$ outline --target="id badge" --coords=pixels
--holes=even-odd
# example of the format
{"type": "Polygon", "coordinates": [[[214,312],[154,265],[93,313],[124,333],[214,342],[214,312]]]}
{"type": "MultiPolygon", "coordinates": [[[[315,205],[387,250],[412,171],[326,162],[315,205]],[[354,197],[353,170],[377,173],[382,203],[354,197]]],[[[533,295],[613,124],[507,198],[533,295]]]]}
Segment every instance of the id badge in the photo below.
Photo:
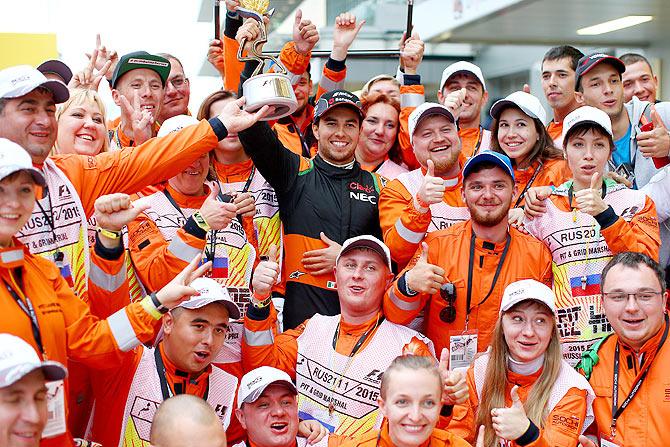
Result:
{"type": "Polygon", "coordinates": [[[452,370],[456,368],[468,368],[473,361],[477,352],[478,338],[478,330],[469,330],[467,331],[452,331],[449,340],[449,353],[450,361],[449,365],[452,370]]]}
{"type": "Polygon", "coordinates": [[[615,443],[613,439],[609,436],[601,433],[600,440],[600,446],[603,447],[621,447],[619,444],[615,443]]]}
{"type": "Polygon", "coordinates": [[[66,429],[65,411],[64,384],[63,380],[60,380],[46,383],[47,391],[47,412],[48,416],[46,425],[42,433],[42,437],[45,438],[53,437],[65,433],[66,429]]]}

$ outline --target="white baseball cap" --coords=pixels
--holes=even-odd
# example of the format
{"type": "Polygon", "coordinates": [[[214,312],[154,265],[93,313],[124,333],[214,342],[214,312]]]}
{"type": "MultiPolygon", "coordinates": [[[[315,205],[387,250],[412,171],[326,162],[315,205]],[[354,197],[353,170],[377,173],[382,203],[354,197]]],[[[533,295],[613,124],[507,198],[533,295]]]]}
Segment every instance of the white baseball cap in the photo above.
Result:
{"type": "Polygon", "coordinates": [[[178,131],[186,127],[200,123],[195,117],[187,115],[177,115],[166,120],[162,123],[157,133],[157,137],[162,137],[174,132],[178,131]]]}
{"type": "Polygon", "coordinates": [[[275,383],[279,383],[287,386],[293,393],[297,394],[297,390],[290,377],[287,373],[279,369],[267,366],[263,366],[246,373],[242,378],[238,389],[237,400],[237,407],[241,408],[243,403],[252,403],[256,401],[267,387],[275,383]]]}
{"type": "Polygon", "coordinates": [[[234,320],[239,319],[241,315],[240,309],[230,296],[226,288],[221,285],[216,281],[210,278],[200,277],[191,282],[190,286],[197,290],[200,295],[194,296],[178,305],[180,307],[187,309],[198,309],[216,302],[220,302],[225,305],[229,313],[229,319],[234,320]]]}
{"type": "Polygon", "coordinates": [[[370,235],[361,235],[347,239],[343,244],[336,258],[336,264],[338,263],[341,256],[355,248],[365,247],[374,251],[380,255],[389,269],[392,271],[390,250],[384,243],[375,237],[370,235]]]}
{"type": "Polygon", "coordinates": [[[26,171],[30,173],[35,183],[41,186],[46,186],[44,175],[37,169],[33,167],[32,160],[30,156],[26,150],[16,143],[5,138],[0,138],[0,180],[18,171],[26,171]]]}
{"type": "Polygon", "coordinates": [[[545,304],[555,316],[557,312],[555,302],[555,296],[553,292],[549,287],[542,283],[532,279],[526,279],[510,283],[504,290],[500,308],[500,314],[509,310],[518,303],[528,300],[534,300],[545,304]]]}
{"type": "Polygon", "coordinates": [[[420,122],[427,117],[435,115],[441,115],[446,117],[451,123],[457,123],[457,120],[448,107],[438,103],[426,102],[414,109],[408,118],[408,128],[410,140],[410,143],[413,144],[413,135],[420,122]]]}
{"type": "Polygon", "coordinates": [[[512,93],[506,97],[495,102],[491,108],[490,114],[494,119],[498,119],[505,108],[509,106],[514,106],[518,108],[529,117],[540,120],[544,126],[546,122],[547,116],[544,108],[541,104],[538,98],[531,94],[522,91],[518,91],[512,93]]]}
{"type": "Polygon", "coordinates": [[[441,92],[444,86],[451,76],[461,72],[465,72],[473,74],[481,83],[484,91],[486,91],[486,87],[484,77],[482,72],[480,68],[476,65],[470,62],[464,61],[458,61],[446,67],[443,72],[439,86],[439,92],[441,92]]]}
{"type": "Polygon", "coordinates": [[[597,108],[589,106],[581,106],[570,113],[564,118],[563,125],[562,138],[564,145],[568,142],[566,137],[571,129],[575,126],[582,123],[587,123],[594,124],[600,127],[608,134],[613,137],[611,122],[610,117],[603,111],[597,108]]]}
{"type": "Polygon", "coordinates": [[[39,87],[43,87],[49,90],[53,93],[55,103],[64,103],[69,97],[69,91],[66,85],[62,82],[58,80],[50,80],[46,78],[42,72],[28,65],[19,65],[10,67],[0,71],[0,98],[15,98],[23,96],[29,93],[39,87]]]}
{"type": "Polygon", "coordinates": [[[47,382],[64,379],[67,374],[66,368],[58,362],[52,361],[41,361],[33,347],[19,337],[3,332],[0,336],[0,388],[4,388],[9,386],[18,381],[28,374],[38,369],[41,369],[47,382]]]}

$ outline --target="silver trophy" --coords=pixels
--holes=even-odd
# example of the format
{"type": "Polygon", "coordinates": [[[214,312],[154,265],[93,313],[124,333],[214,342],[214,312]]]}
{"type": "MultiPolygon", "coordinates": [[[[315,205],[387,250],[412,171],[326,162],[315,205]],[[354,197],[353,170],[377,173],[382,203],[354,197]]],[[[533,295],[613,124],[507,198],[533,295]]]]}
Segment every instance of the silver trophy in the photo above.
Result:
{"type": "Polygon", "coordinates": [[[251,61],[257,61],[259,64],[249,79],[242,84],[243,95],[246,99],[245,110],[253,113],[266,105],[274,107],[274,112],[264,118],[265,121],[275,120],[291,114],[296,110],[298,105],[288,72],[276,58],[270,55],[263,54],[258,47],[268,41],[267,34],[263,20],[264,15],[271,16],[275,9],[268,11],[269,0],[241,0],[237,12],[242,18],[251,18],[259,22],[261,32],[259,38],[252,42],[247,56],[242,55],[247,39],[241,41],[237,56],[238,60],[242,62],[251,61]],[[274,72],[262,73],[265,64],[268,60],[274,63],[274,72]]]}

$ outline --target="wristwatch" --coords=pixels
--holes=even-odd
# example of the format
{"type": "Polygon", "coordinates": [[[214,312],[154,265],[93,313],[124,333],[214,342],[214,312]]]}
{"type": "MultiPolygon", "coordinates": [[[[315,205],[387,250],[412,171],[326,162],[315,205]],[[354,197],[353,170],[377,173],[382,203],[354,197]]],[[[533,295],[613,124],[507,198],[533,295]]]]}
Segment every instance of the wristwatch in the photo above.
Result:
{"type": "Polygon", "coordinates": [[[202,230],[206,231],[210,231],[211,228],[204,218],[201,214],[199,210],[194,213],[193,214],[192,216],[195,222],[202,230]]]}
{"type": "Polygon", "coordinates": [[[170,310],[165,306],[158,300],[155,292],[150,293],[150,298],[157,311],[162,314],[165,314],[170,310]]]}
{"type": "Polygon", "coordinates": [[[98,234],[106,237],[110,239],[117,240],[121,238],[122,236],[122,232],[120,231],[109,230],[98,227],[96,230],[98,234]]]}

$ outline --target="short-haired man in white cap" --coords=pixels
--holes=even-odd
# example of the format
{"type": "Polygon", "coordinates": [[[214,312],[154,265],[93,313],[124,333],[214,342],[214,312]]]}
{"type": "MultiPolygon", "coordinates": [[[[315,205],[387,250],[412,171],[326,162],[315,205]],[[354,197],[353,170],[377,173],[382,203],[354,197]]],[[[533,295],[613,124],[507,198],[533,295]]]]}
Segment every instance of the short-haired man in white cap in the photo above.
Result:
{"type": "MultiPolygon", "coordinates": [[[[284,370],[295,379],[299,395],[298,405],[302,419],[316,419],[328,428],[331,433],[346,435],[360,434],[380,426],[382,418],[379,412],[377,401],[379,395],[381,375],[396,356],[406,353],[429,356],[434,356],[433,344],[415,330],[388,322],[380,310],[384,291],[392,279],[390,254],[387,247],[373,236],[363,235],[346,240],[337,258],[334,270],[342,315],[330,316],[316,315],[299,326],[274,337],[269,292],[276,281],[279,267],[276,262],[266,261],[259,264],[253,277],[254,300],[246,314],[243,345],[243,364],[245,372],[265,364],[284,370]]],[[[458,391],[447,391],[448,400],[458,391]]],[[[448,375],[445,368],[445,379],[451,379],[448,375]]]]}
{"type": "MultiPolygon", "coordinates": [[[[234,445],[234,447],[242,447],[250,445],[256,447],[305,447],[308,443],[308,438],[299,436],[298,392],[289,375],[284,371],[268,366],[263,366],[246,373],[241,379],[237,397],[237,407],[235,414],[247,433],[247,440],[234,445]]],[[[319,442],[310,445],[321,446],[329,445],[329,437],[323,437],[319,442]]],[[[335,446],[337,437],[331,437],[335,446]]]]}
{"type": "Polygon", "coordinates": [[[52,383],[56,386],[63,386],[62,380],[66,377],[66,370],[61,363],[50,361],[41,361],[32,346],[20,338],[3,332],[0,336],[0,447],[38,447],[42,434],[59,427],[47,427],[48,406],[47,402],[48,384],[52,383]]]}
{"type": "Polygon", "coordinates": [[[458,121],[451,109],[444,105],[435,103],[423,103],[410,114],[408,121],[408,127],[413,150],[420,167],[407,173],[402,174],[388,184],[380,193],[379,208],[380,220],[384,241],[389,248],[393,260],[403,268],[414,254],[427,233],[439,230],[468,219],[470,214],[461,197],[461,170],[464,159],[461,154],[461,141],[458,134],[458,121]]]}
{"type": "Polygon", "coordinates": [[[459,121],[459,135],[461,139],[463,155],[467,158],[484,149],[489,149],[491,137],[490,131],[482,127],[481,122],[482,109],[488,100],[488,93],[482,71],[477,65],[466,61],[458,61],[446,67],[442,74],[438,91],[438,101],[444,105],[449,93],[465,89],[465,98],[458,117],[459,121]]]}
{"type": "Polygon", "coordinates": [[[154,348],[140,347],[126,354],[121,363],[92,375],[92,385],[98,405],[94,414],[90,439],[105,445],[121,445],[126,446],[149,445],[151,422],[156,409],[162,401],[174,395],[189,394],[204,398],[214,409],[224,428],[228,428],[238,379],[211,364],[225,341],[229,320],[240,318],[240,311],[225,289],[211,278],[198,278],[189,285],[200,293],[184,302],[163,317],[162,327],[163,337],[154,348]]]}

